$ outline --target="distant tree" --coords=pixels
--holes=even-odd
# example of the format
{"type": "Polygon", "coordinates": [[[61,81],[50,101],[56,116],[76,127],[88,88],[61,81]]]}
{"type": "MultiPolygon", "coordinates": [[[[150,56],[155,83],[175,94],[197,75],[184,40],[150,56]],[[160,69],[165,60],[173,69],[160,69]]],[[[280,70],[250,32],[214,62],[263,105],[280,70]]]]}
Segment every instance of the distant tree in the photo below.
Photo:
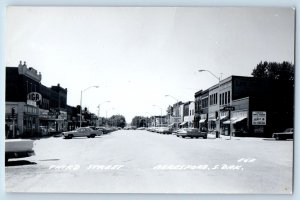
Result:
{"type": "Polygon", "coordinates": [[[294,65],[290,63],[285,61],[281,63],[274,62],[270,62],[264,61],[266,62],[261,62],[254,68],[252,73],[253,77],[259,78],[263,78],[281,80],[294,80],[294,65]]]}
{"type": "Polygon", "coordinates": [[[126,120],[124,116],[122,115],[114,115],[112,116],[111,116],[108,120],[109,125],[114,126],[120,127],[124,128],[126,125],[126,120]]]}
{"type": "Polygon", "coordinates": [[[135,116],[132,120],[131,124],[132,126],[141,127],[146,127],[148,122],[148,118],[141,116],[135,116]]]}

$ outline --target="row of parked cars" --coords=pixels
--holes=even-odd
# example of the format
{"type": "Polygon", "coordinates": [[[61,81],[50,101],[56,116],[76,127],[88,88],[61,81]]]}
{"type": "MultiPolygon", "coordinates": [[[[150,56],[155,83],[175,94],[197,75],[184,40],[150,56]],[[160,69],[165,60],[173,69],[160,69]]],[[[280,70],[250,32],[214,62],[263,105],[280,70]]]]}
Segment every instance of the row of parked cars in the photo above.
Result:
{"type": "Polygon", "coordinates": [[[100,136],[104,134],[108,134],[109,133],[121,129],[117,127],[105,127],[103,126],[99,127],[89,126],[87,127],[81,127],[71,131],[67,131],[62,133],[63,137],[66,139],[71,139],[74,137],[82,137],[95,138],[96,136],[100,136]]]}
{"type": "Polygon", "coordinates": [[[173,134],[177,136],[177,137],[181,137],[183,138],[187,137],[194,138],[198,138],[200,137],[204,139],[207,139],[207,132],[203,132],[196,128],[183,128],[176,130],[172,128],[168,127],[151,127],[146,129],[147,130],[151,132],[154,132],[162,134],[173,134]]]}

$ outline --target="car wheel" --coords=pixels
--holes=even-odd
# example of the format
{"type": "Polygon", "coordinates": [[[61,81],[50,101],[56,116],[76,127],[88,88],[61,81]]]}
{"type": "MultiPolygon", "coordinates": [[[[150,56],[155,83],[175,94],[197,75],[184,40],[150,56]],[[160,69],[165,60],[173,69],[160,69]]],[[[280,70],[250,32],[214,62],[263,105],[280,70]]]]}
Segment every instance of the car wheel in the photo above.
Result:
{"type": "Polygon", "coordinates": [[[178,137],[179,137],[179,135],[175,135],[178,137]]]}
{"type": "Polygon", "coordinates": [[[182,136],[182,138],[185,138],[185,136],[182,136]]]}
{"type": "Polygon", "coordinates": [[[71,139],[73,138],[73,135],[69,135],[68,138],[71,139]]]}
{"type": "Polygon", "coordinates": [[[206,137],[203,137],[203,139],[207,139],[207,135],[206,137]]]}
{"type": "Polygon", "coordinates": [[[95,138],[95,135],[94,134],[89,136],[92,138],[95,138]]]}

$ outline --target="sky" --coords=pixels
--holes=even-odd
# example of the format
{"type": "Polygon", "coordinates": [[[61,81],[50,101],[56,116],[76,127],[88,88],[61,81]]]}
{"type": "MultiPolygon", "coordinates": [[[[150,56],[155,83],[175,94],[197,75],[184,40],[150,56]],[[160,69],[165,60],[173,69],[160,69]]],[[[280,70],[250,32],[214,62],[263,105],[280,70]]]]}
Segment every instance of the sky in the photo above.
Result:
{"type": "Polygon", "coordinates": [[[225,78],[232,75],[250,76],[253,69],[261,61],[279,62],[286,61],[294,63],[294,36],[295,10],[291,8],[243,7],[71,7],[8,7],[7,12],[5,50],[6,66],[17,67],[20,61],[26,61],[28,66],[33,68],[42,73],[42,84],[48,87],[59,84],[63,87],[68,89],[68,105],[75,106],[80,104],[80,94],[83,89],[83,106],[98,115],[98,105],[100,104],[100,116],[110,116],[114,114],[121,114],[126,117],[126,121],[130,123],[132,118],[137,115],[145,116],[160,115],[161,109],[164,113],[168,106],[179,101],[193,101],[195,92],[208,88],[218,83],[218,79],[207,72],[198,72],[199,69],[209,70],[218,77],[225,78]],[[85,89],[97,84],[98,88],[85,89]],[[164,97],[169,94],[173,97],[164,97]]]}

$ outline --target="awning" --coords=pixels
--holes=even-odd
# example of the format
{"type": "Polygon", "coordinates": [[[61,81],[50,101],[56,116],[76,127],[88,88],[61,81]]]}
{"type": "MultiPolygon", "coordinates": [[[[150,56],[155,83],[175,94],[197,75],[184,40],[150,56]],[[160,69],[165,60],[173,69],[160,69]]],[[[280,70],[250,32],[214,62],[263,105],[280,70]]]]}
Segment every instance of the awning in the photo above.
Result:
{"type": "Polygon", "coordinates": [[[170,127],[174,126],[174,123],[173,123],[168,126],[170,127]]]}
{"type": "Polygon", "coordinates": [[[232,122],[229,120],[225,121],[224,120],[223,124],[230,124],[232,122]]]}
{"type": "Polygon", "coordinates": [[[187,124],[189,122],[186,121],[184,122],[183,122],[180,124],[181,126],[187,124]]]}
{"type": "Polygon", "coordinates": [[[226,118],[227,117],[229,116],[224,115],[222,116],[220,116],[220,120],[222,120],[226,118]]]}
{"type": "Polygon", "coordinates": [[[202,119],[198,122],[200,123],[204,123],[206,120],[207,119],[202,119]]]}
{"type": "Polygon", "coordinates": [[[210,118],[210,119],[207,120],[209,121],[216,121],[218,119],[214,118],[210,118]]]}
{"type": "Polygon", "coordinates": [[[233,121],[232,120],[232,124],[234,124],[243,120],[247,118],[247,116],[242,116],[244,117],[240,117],[233,121]]]}

